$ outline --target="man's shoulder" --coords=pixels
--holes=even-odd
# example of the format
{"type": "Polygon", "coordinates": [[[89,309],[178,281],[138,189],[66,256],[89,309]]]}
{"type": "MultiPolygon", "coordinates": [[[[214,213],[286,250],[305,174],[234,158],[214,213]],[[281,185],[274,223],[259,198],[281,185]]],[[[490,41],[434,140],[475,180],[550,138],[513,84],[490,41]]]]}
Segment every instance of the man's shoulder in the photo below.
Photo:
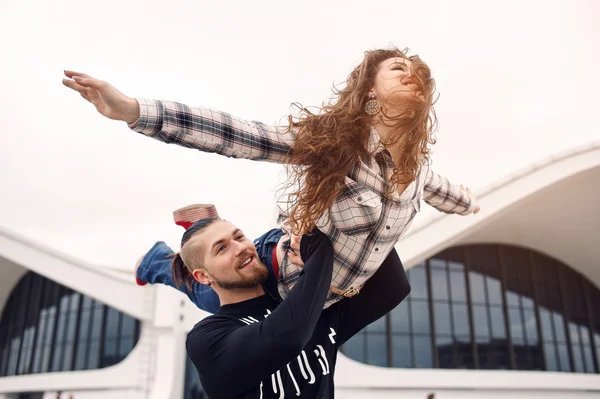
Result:
{"type": "Polygon", "coordinates": [[[240,327],[239,323],[234,318],[222,315],[216,314],[207,317],[199,322],[187,333],[186,346],[188,353],[202,353],[212,347],[217,342],[224,337],[230,332],[240,327]]]}
{"type": "Polygon", "coordinates": [[[188,334],[188,340],[190,336],[196,336],[209,335],[216,330],[229,329],[234,329],[239,327],[239,323],[235,319],[230,316],[224,315],[218,313],[209,316],[205,318],[200,321],[192,328],[188,334]]]}

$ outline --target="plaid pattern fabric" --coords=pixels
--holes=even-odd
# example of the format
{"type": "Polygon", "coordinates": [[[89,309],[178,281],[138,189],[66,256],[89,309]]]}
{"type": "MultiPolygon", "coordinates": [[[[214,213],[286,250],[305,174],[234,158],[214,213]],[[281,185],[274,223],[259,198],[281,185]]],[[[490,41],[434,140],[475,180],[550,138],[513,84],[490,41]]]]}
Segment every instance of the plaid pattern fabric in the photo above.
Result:
{"type": "MultiPolygon", "coordinates": [[[[318,228],[330,238],[335,251],[332,286],[343,291],[359,288],[372,276],[400,238],[409,228],[423,200],[441,212],[465,215],[471,213],[474,207],[468,195],[457,186],[435,173],[424,163],[417,177],[402,194],[387,198],[384,194],[395,165],[389,153],[381,144],[377,132],[372,130],[369,145],[373,158],[358,164],[348,173],[344,190],[335,200],[328,215],[324,215],[317,224],[318,228]]],[[[220,111],[196,107],[192,108],[179,103],[144,99],[138,99],[140,106],[140,118],[129,127],[135,131],[165,142],[231,157],[280,163],[285,163],[295,137],[295,132],[256,122],[245,121],[220,111]]],[[[279,290],[284,299],[297,281],[302,267],[290,263],[285,256],[280,267],[279,290]]],[[[285,216],[292,205],[281,199],[279,206],[285,230],[285,216]]],[[[330,292],[327,299],[326,308],[344,297],[330,292]]]]}

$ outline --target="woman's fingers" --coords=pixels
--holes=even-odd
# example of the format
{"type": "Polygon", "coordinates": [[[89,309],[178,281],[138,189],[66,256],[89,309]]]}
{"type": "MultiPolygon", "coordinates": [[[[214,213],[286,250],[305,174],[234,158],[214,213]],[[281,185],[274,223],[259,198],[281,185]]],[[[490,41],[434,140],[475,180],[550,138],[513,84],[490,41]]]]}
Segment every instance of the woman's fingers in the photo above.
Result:
{"type": "Polygon", "coordinates": [[[81,93],[87,92],[87,88],[82,85],[71,79],[63,79],[62,82],[65,86],[81,93]]]}
{"type": "Polygon", "coordinates": [[[294,251],[290,249],[288,252],[288,258],[291,263],[296,265],[303,266],[304,266],[304,262],[302,261],[301,257],[297,255],[294,251]]]}
{"type": "Polygon", "coordinates": [[[64,73],[66,77],[72,78],[76,76],[78,76],[84,78],[89,78],[90,76],[84,73],[72,71],[66,70],[65,69],[64,73]]]}

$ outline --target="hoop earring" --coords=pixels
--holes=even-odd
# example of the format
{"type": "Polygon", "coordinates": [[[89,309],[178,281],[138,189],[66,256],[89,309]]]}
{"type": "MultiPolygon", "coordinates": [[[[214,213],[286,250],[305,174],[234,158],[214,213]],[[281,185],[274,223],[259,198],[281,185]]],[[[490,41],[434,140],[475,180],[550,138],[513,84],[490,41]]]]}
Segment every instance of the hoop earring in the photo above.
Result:
{"type": "Polygon", "coordinates": [[[365,112],[369,115],[373,116],[380,112],[381,108],[381,106],[377,99],[375,94],[371,94],[370,99],[366,104],[365,107],[365,112]]]}

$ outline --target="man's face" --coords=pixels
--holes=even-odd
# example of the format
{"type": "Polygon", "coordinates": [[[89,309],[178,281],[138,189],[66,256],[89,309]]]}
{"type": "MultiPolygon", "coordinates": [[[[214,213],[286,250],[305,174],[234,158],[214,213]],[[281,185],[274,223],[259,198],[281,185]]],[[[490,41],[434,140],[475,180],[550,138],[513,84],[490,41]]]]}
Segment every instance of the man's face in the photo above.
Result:
{"type": "Polygon", "coordinates": [[[208,226],[189,240],[194,244],[201,254],[203,268],[194,271],[194,277],[199,281],[198,274],[204,273],[212,285],[225,289],[253,288],[263,283],[268,275],[268,269],[260,262],[254,243],[246,237],[243,232],[228,221],[218,220],[208,226]]]}

